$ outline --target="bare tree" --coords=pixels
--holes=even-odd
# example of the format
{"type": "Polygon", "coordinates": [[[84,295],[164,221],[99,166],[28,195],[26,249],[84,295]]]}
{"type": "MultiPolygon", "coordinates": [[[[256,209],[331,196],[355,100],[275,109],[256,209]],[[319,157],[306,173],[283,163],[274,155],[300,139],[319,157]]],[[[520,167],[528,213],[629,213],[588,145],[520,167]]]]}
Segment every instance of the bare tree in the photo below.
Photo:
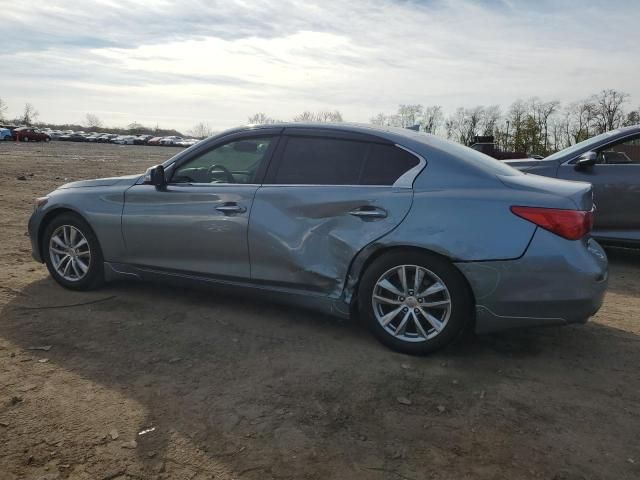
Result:
{"type": "Polygon", "coordinates": [[[501,113],[499,105],[493,105],[487,107],[483,109],[481,121],[481,128],[484,135],[495,135],[498,127],[498,123],[501,117],[501,113]]]}
{"type": "Polygon", "coordinates": [[[293,119],[294,122],[342,122],[343,120],[341,113],[336,110],[334,111],[321,111],[315,112],[309,111],[305,111],[300,114],[295,116],[293,119]]]}
{"type": "Polygon", "coordinates": [[[383,113],[379,113],[375,116],[370,118],[370,122],[371,124],[383,126],[388,125],[388,116],[383,113]]]}
{"type": "Polygon", "coordinates": [[[533,97],[528,101],[529,115],[537,128],[533,128],[530,133],[532,138],[530,148],[537,153],[548,153],[548,137],[549,119],[551,115],[557,111],[560,105],[559,101],[542,102],[538,97],[533,97]]]}
{"type": "Polygon", "coordinates": [[[621,92],[611,89],[607,90],[603,90],[598,94],[591,97],[591,102],[594,106],[594,122],[599,134],[620,127],[624,120],[623,104],[629,99],[629,94],[621,92]]]}
{"type": "Polygon", "coordinates": [[[5,116],[6,113],[8,108],[6,102],[3,101],[1,97],[0,100],[0,120],[4,120],[5,116]]]}
{"type": "Polygon", "coordinates": [[[595,107],[590,101],[586,100],[587,101],[576,102],[570,105],[567,110],[568,120],[566,126],[567,140],[569,144],[574,143],[578,143],[590,137],[590,128],[593,121],[595,107]]]}
{"type": "Polygon", "coordinates": [[[525,147],[524,145],[523,134],[525,127],[526,114],[527,110],[526,106],[522,100],[518,99],[510,106],[507,118],[507,142],[509,150],[516,151],[524,151],[525,147]]]}
{"type": "Polygon", "coordinates": [[[484,131],[483,125],[485,116],[485,109],[481,105],[470,109],[458,108],[447,120],[445,124],[448,137],[457,141],[465,145],[471,144],[475,136],[484,131]]]}
{"type": "Polygon", "coordinates": [[[23,113],[19,120],[25,125],[30,126],[35,122],[39,115],[39,113],[31,103],[25,103],[23,113]]]}
{"type": "Polygon", "coordinates": [[[88,129],[98,129],[102,127],[103,127],[103,123],[100,118],[96,115],[95,114],[87,113],[85,117],[84,124],[88,129]]]}
{"type": "Polygon", "coordinates": [[[320,111],[316,113],[316,117],[318,122],[334,122],[336,123],[343,122],[343,118],[341,113],[337,110],[332,111],[320,111]]]}
{"type": "Polygon", "coordinates": [[[405,128],[417,125],[422,115],[424,107],[419,104],[401,104],[398,108],[397,114],[401,123],[398,126],[405,128]]]}
{"type": "Polygon", "coordinates": [[[213,130],[207,122],[200,122],[193,127],[188,133],[192,136],[196,138],[207,138],[213,134],[213,130]]]}
{"type": "Polygon", "coordinates": [[[248,123],[251,124],[272,124],[277,122],[276,120],[268,116],[264,113],[260,112],[253,115],[248,118],[248,123]]]}
{"type": "MultiPolygon", "coordinates": [[[[640,107],[636,110],[632,111],[627,114],[623,125],[627,126],[640,125],[640,107]]],[[[1,116],[1,111],[0,114],[1,116]]]]}
{"type": "Polygon", "coordinates": [[[422,117],[420,121],[421,129],[427,133],[436,134],[442,125],[444,120],[443,112],[442,111],[442,107],[438,105],[430,106],[423,109],[423,113],[422,117]]]}

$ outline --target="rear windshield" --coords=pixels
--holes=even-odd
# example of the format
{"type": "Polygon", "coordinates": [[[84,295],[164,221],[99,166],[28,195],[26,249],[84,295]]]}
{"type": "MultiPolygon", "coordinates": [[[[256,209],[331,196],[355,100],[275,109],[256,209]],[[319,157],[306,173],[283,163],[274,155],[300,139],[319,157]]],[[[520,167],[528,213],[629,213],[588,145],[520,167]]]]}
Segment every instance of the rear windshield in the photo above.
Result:
{"type": "Polygon", "coordinates": [[[524,175],[520,171],[494,158],[473,149],[452,141],[433,135],[422,132],[416,132],[405,130],[396,130],[405,136],[409,136],[418,141],[423,142],[463,161],[471,166],[479,169],[491,175],[500,175],[507,176],[524,175]]]}
{"type": "Polygon", "coordinates": [[[490,174],[507,176],[522,175],[524,174],[522,172],[494,158],[468,147],[453,142],[449,142],[447,152],[469,162],[471,164],[490,174]]]}
{"type": "Polygon", "coordinates": [[[430,147],[437,148],[441,150],[445,153],[462,160],[473,168],[476,168],[490,175],[514,176],[519,175],[525,175],[522,172],[500,161],[473,149],[435,135],[422,132],[410,131],[412,130],[389,127],[389,130],[419,142],[424,143],[430,147]]]}

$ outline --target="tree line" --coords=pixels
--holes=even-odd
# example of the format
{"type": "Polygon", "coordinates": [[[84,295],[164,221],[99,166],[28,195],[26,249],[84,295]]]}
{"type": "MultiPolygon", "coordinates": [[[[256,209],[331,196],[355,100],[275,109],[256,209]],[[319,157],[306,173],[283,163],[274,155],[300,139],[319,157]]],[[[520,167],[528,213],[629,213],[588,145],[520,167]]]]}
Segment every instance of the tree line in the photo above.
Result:
{"type": "Polygon", "coordinates": [[[425,106],[418,104],[400,105],[396,113],[390,114],[381,113],[369,119],[372,124],[403,127],[417,126],[421,131],[441,135],[469,146],[476,136],[493,136],[497,145],[501,150],[546,155],[562,149],[601,133],[621,127],[640,124],[640,108],[633,110],[626,110],[630,97],[627,93],[608,88],[579,101],[564,105],[559,100],[545,100],[535,97],[524,100],[516,100],[504,111],[497,105],[466,108],[460,107],[446,117],[441,106],[425,106]]]}
{"type": "MultiPolygon", "coordinates": [[[[517,100],[504,110],[498,105],[468,107],[461,107],[447,115],[440,105],[401,104],[393,114],[379,113],[370,119],[371,124],[406,128],[412,127],[424,132],[443,136],[466,145],[472,144],[476,136],[493,136],[498,148],[504,151],[519,152],[530,154],[548,155],[598,134],[624,126],[640,124],[640,109],[627,109],[630,98],[629,94],[613,89],[605,89],[582,100],[564,105],[559,100],[544,100],[534,96],[526,100],[517,100]]],[[[80,125],[57,125],[38,122],[39,113],[31,103],[25,103],[22,114],[10,120],[6,119],[7,105],[0,97],[0,121],[7,121],[13,124],[75,130],[84,129],[122,134],[154,133],[160,136],[171,135],[185,136],[178,130],[144,126],[134,121],[125,128],[107,128],[96,114],[88,113],[80,125]]],[[[343,116],[339,110],[308,111],[293,116],[293,122],[343,122],[343,116]]],[[[211,135],[215,132],[207,122],[200,122],[186,133],[201,139],[211,135]]],[[[272,124],[280,121],[260,111],[247,119],[249,124],[272,124]]]]}
{"type": "MultiPolygon", "coordinates": [[[[504,151],[520,152],[545,156],[601,133],[624,126],[640,124],[640,109],[626,110],[630,97],[627,93],[607,88],[582,100],[564,105],[559,100],[544,100],[534,96],[526,100],[516,100],[504,111],[497,105],[468,107],[461,107],[447,115],[440,105],[401,104],[393,114],[379,113],[369,119],[372,124],[405,128],[414,127],[421,131],[443,136],[466,145],[473,144],[475,136],[493,136],[498,148],[504,151]]],[[[339,111],[308,112],[293,117],[293,121],[340,122],[344,119],[339,111]]],[[[257,124],[276,123],[275,119],[263,113],[258,113],[248,118],[249,123],[257,124]]]]}

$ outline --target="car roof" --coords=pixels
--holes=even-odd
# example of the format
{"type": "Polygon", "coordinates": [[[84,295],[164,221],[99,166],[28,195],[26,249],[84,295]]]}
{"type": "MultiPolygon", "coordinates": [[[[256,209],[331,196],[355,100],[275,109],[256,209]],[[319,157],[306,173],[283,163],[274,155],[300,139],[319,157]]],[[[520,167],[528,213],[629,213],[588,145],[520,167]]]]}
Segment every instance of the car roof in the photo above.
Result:
{"type": "MultiPolygon", "coordinates": [[[[259,133],[263,131],[267,134],[284,134],[297,130],[301,135],[313,130],[313,134],[326,132],[329,136],[333,132],[354,134],[358,136],[381,139],[388,143],[395,144],[421,157],[428,166],[427,170],[439,172],[437,176],[451,184],[451,178],[468,185],[480,178],[496,181],[496,175],[522,175],[519,171],[501,162],[478,151],[435,135],[402,128],[367,124],[351,123],[280,122],[272,124],[247,125],[227,130],[200,142],[169,159],[164,163],[165,167],[173,162],[197,152],[206,150],[210,145],[223,141],[224,137],[252,132],[259,133]]],[[[419,175],[415,183],[419,187],[423,184],[419,175]]]]}

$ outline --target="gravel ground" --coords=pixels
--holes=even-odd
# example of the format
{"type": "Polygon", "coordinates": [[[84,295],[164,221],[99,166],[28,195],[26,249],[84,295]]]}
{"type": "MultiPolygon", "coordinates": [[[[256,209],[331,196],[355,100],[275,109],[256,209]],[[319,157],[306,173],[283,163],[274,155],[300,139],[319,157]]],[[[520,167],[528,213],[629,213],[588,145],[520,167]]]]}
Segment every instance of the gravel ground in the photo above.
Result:
{"type": "Polygon", "coordinates": [[[427,358],[410,358],[385,349],[357,325],[307,311],[213,293],[142,284],[111,284],[99,291],[84,293],[65,291],[50,280],[45,267],[32,261],[25,230],[33,199],[70,180],[138,173],[178,152],[174,148],[55,143],[43,144],[0,143],[0,479],[199,479],[344,478],[381,479],[640,479],[640,252],[610,249],[611,285],[601,312],[587,325],[511,332],[469,339],[427,358]]]}

